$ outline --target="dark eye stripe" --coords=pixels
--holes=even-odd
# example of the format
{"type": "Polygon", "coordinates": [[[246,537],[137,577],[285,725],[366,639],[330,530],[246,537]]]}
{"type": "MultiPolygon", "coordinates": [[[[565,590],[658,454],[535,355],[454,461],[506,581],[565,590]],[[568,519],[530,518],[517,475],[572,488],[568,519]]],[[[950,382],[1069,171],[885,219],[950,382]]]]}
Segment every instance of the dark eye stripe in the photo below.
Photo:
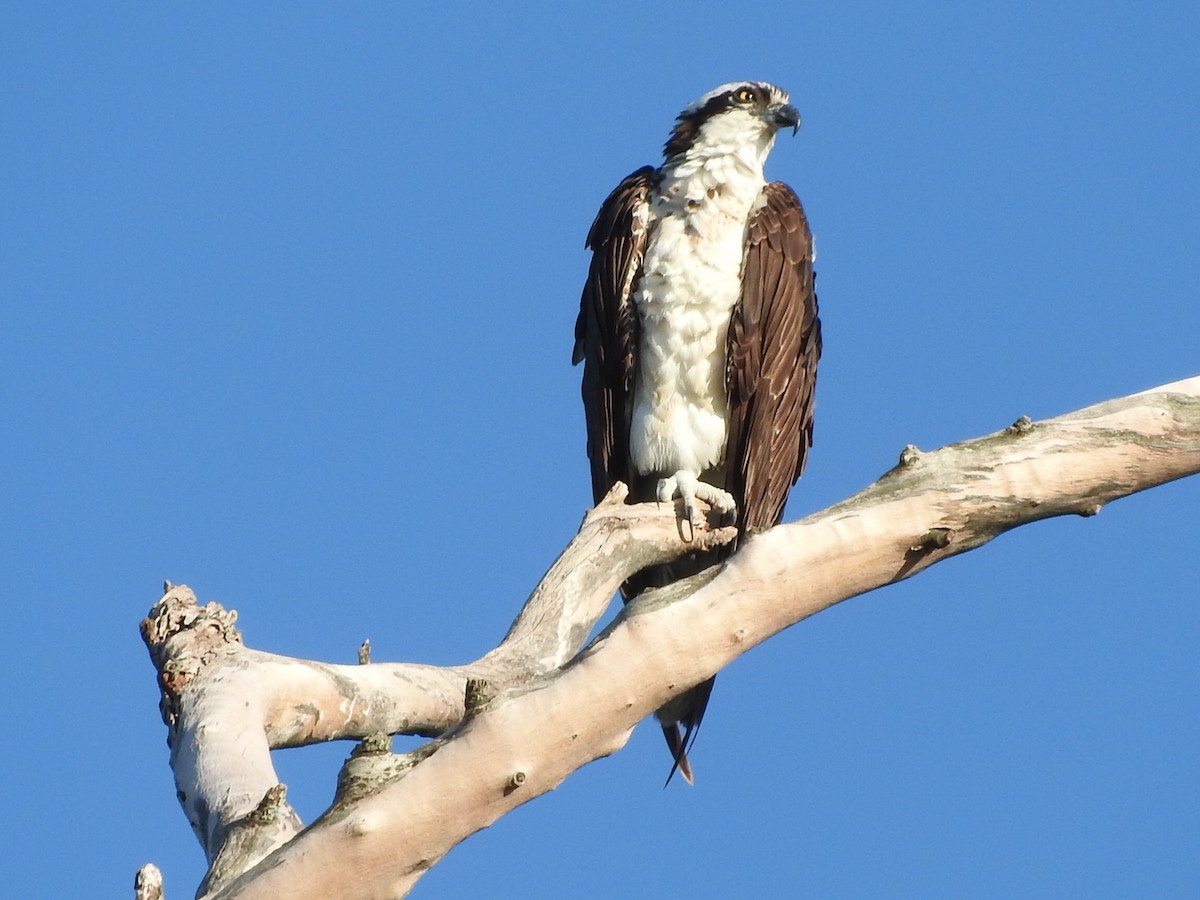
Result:
{"type": "Polygon", "coordinates": [[[745,104],[764,104],[771,100],[777,99],[771,85],[763,83],[746,83],[710,97],[701,107],[690,107],[681,113],[664,148],[664,155],[667,159],[687,151],[692,145],[702,125],[712,117],[732,108],[739,107],[745,104]],[[749,99],[740,101],[739,96],[743,92],[749,95],[749,99]]]}

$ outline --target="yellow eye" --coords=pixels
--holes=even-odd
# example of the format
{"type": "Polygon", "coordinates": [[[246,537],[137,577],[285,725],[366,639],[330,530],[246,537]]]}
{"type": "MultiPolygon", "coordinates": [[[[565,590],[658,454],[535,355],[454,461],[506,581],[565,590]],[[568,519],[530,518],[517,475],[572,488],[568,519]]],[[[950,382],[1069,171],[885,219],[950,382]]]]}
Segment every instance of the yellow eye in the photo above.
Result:
{"type": "Polygon", "coordinates": [[[755,98],[754,91],[744,88],[737,91],[736,96],[736,100],[740,103],[746,103],[746,104],[754,102],[755,98]]]}

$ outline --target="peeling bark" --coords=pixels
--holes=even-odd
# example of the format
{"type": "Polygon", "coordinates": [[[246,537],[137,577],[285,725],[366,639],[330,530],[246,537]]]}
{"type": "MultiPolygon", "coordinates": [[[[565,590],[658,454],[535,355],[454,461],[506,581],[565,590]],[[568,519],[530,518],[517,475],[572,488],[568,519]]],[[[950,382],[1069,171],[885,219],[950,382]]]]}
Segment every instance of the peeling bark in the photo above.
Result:
{"type": "MultiPolygon", "coordinates": [[[[233,614],[212,603],[201,607],[187,588],[169,586],[141,628],[157,670],[179,798],[211,864],[202,894],[220,898],[400,897],[453,846],[517,806],[557,786],[572,770],[622,747],[636,723],[673,696],[717,672],[737,656],[786,627],[837,602],[907,577],[1022,524],[1064,514],[1093,515],[1113,499],[1200,471],[1200,383],[1197,377],[1037,423],[1023,417],[1002,432],[926,453],[907,446],[896,467],[860,493],[815,515],[749,538],[723,566],[638,598],[585,650],[583,642],[621,582],[635,571],[697,548],[683,540],[674,509],[624,505],[624,490],[616,491],[586,517],[578,535],[536,589],[502,643],[481,660],[454,668],[382,663],[339,666],[275,656],[244,647],[233,614]],[[303,834],[271,766],[269,749],[340,738],[363,739],[343,769],[334,805],[303,834]],[[439,736],[412,754],[391,754],[388,734],[439,736]]],[[[731,528],[697,533],[702,544],[729,542],[731,528]]]]}

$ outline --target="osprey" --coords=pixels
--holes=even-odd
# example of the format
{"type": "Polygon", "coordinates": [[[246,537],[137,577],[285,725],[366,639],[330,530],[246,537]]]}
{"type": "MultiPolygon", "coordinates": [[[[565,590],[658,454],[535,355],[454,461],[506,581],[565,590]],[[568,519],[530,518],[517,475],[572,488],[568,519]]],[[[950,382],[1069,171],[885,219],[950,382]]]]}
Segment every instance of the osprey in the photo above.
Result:
{"type": "MultiPolygon", "coordinates": [[[[628,483],[632,502],[682,500],[683,514],[692,526],[700,524],[699,499],[736,524],[741,537],[779,523],[789,491],[802,472],[811,443],[814,390],[821,340],[814,284],[812,239],[800,201],[785,183],[766,183],[762,169],[780,128],[798,129],[800,117],[785,91],[765,82],[722,84],[683,110],[669,137],[661,167],[643,167],[624,179],[601,206],[585,243],[593,254],[575,331],[573,363],[584,362],[582,389],[594,499],[597,503],[618,480],[628,483]]],[[[693,779],[687,754],[714,685],[711,678],[671,701],[657,713],[674,760],[670,778],[677,768],[690,784],[693,779]]],[[[670,583],[720,561],[730,550],[699,553],[639,573],[621,588],[627,600],[646,588],[670,583]]]]}

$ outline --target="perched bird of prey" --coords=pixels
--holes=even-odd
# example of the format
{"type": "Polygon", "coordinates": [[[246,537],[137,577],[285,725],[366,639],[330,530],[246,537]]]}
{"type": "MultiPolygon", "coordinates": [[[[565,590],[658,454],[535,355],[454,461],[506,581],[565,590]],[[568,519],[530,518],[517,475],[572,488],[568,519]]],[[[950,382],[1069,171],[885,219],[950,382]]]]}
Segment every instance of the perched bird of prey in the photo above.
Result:
{"type": "MultiPolygon", "coordinates": [[[[798,129],[800,117],[785,91],[765,82],[723,84],[684,109],[677,118],[658,168],[644,167],[626,177],[603,203],[586,239],[592,258],[576,326],[573,363],[584,362],[582,388],[594,498],[598,502],[618,480],[628,483],[631,501],[682,502],[683,513],[694,527],[702,517],[695,500],[703,500],[738,526],[740,538],[779,523],[789,491],[802,472],[811,443],[814,391],[821,339],[813,272],[813,243],[802,205],[788,185],[764,180],[763,167],[780,128],[798,129]]],[[[687,755],[714,685],[710,678],[670,702],[657,713],[674,760],[669,779],[677,769],[690,784],[694,779],[687,755]]],[[[627,600],[648,587],[665,585],[716,563],[730,551],[699,553],[639,573],[621,588],[627,600]]]]}

